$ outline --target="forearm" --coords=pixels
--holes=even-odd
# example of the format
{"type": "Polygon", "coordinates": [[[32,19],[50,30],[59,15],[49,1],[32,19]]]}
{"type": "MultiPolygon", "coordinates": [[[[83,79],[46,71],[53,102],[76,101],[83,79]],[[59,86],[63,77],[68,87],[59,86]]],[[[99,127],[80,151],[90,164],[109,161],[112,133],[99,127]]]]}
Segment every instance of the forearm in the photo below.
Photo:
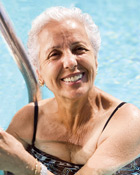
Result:
{"type": "MultiPolygon", "coordinates": [[[[23,175],[54,175],[54,174],[47,170],[48,169],[43,165],[41,165],[43,164],[32,157],[31,159],[31,157],[27,157],[28,159],[28,161],[25,157],[24,160],[18,162],[17,166],[16,167],[14,166],[9,170],[7,170],[11,172],[15,175],[20,175],[18,174],[23,175]],[[42,172],[42,167],[44,166],[44,170],[42,172]]],[[[8,175],[6,172],[5,175],[8,175]]]]}
{"type": "MultiPolygon", "coordinates": [[[[44,174],[42,174],[42,167],[43,165],[35,159],[32,155],[28,153],[20,142],[15,138],[11,135],[1,129],[0,130],[0,170],[7,171],[14,173],[15,175],[44,175],[44,174]]],[[[52,175],[54,174],[50,172],[44,167],[45,169],[45,175],[52,175]]]]}
{"type": "MultiPolygon", "coordinates": [[[[0,130],[0,170],[9,171],[15,174],[19,174],[24,175],[24,174],[29,175],[34,174],[34,170],[36,165],[36,161],[33,156],[32,156],[26,151],[21,143],[11,135],[1,129],[0,130]]],[[[39,168],[37,171],[37,175],[39,175],[39,168]]]]}
{"type": "Polygon", "coordinates": [[[11,163],[11,165],[7,167],[7,165],[5,165],[3,166],[3,170],[9,171],[13,173],[15,175],[20,175],[18,174],[23,175],[53,175],[53,173],[52,173],[45,168],[46,167],[42,165],[42,163],[38,161],[31,155],[25,150],[25,152],[22,152],[22,153],[18,155],[18,157],[13,158],[13,163],[11,163]],[[44,171],[42,171],[42,168],[44,167],[44,171]]]}
{"type": "Polygon", "coordinates": [[[74,175],[111,175],[112,173],[104,169],[104,170],[100,168],[93,168],[95,167],[91,168],[86,165],[85,165],[74,175]]]}
{"type": "Polygon", "coordinates": [[[28,175],[35,174],[35,169],[37,169],[36,171],[36,175],[39,175],[40,173],[40,168],[39,164],[30,154],[25,152],[19,153],[17,154],[19,155],[12,154],[14,155],[10,155],[9,153],[9,158],[2,156],[0,156],[0,169],[5,171],[9,171],[15,174],[16,175],[28,175]],[[37,168],[36,166],[37,163],[37,168]]]}

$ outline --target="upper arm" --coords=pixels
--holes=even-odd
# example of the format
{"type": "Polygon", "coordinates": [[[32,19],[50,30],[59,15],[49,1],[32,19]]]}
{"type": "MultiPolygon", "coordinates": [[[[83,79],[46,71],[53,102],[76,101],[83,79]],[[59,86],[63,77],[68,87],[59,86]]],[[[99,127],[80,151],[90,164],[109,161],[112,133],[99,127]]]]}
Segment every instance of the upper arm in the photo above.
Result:
{"type": "Polygon", "coordinates": [[[79,173],[79,175],[84,175],[86,171],[86,175],[107,175],[111,174],[115,171],[126,165],[136,158],[139,155],[140,151],[140,129],[139,131],[140,125],[140,110],[134,106],[130,104],[127,104],[122,110],[121,109],[112,121],[111,121],[109,125],[103,133],[101,137],[105,139],[100,140],[96,150],[92,156],[90,158],[85,165],[77,174],[79,173]]]}
{"type": "Polygon", "coordinates": [[[33,103],[31,103],[25,106],[16,113],[11,122],[6,131],[10,134],[12,135],[23,144],[24,147],[26,148],[28,144],[30,144],[33,133],[33,123],[34,117],[33,119],[34,113],[34,107],[33,103]]]}

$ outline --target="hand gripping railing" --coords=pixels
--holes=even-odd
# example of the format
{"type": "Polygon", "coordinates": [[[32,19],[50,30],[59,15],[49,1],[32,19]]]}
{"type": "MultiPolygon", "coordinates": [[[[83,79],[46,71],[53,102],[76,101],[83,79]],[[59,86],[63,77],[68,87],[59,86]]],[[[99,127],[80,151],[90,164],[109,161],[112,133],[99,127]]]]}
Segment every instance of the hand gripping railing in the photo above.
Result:
{"type": "Polygon", "coordinates": [[[36,77],[29,61],[28,62],[27,54],[25,50],[23,45],[18,37],[17,37],[12,25],[9,18],[4,9],[1,3],[0,4],[0,30],[1,32],[3,37],[7,43],[12,53],[13,57],[17,64],[25,80],[27,86],[28,92],[29,102],[34,101],[41,99],[41,92],[38,84],[37,81],[36,77]]]}

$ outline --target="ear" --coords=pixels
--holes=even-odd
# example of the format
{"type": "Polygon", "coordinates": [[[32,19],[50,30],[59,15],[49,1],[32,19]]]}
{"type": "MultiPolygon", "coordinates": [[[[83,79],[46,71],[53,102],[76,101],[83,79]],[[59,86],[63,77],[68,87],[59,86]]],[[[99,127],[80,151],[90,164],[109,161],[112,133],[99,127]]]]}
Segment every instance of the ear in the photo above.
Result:
{"type": "Polygon", "coordinates": [[[95,60],[95,64],[97,70],[98,68],[98,60],[96,55],[95,60]]]}
{"type": "Polygon", "coordinates": [[[36,68],[36,73],[38,77],[38,80],[41,85],[44,84],[44,81],[42,76],[41,75],[39,70],[37,69],[36,68]]]}

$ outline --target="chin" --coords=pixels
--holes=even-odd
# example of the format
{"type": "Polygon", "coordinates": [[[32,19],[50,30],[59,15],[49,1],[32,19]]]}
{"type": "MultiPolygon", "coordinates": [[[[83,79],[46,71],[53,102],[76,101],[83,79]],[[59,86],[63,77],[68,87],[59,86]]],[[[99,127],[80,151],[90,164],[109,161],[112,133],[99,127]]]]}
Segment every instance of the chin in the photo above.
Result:
{"type": "Polygon", "coordinates": [[[81,88],[83,89],[73,90],[68,91],[64,92],[63,90],[62,96],[66,98],[74,100],[75,99],[79,99],[77,98],[84,97],[86,94],[87,96],[90,89],[85,89],[81,88]]]}

